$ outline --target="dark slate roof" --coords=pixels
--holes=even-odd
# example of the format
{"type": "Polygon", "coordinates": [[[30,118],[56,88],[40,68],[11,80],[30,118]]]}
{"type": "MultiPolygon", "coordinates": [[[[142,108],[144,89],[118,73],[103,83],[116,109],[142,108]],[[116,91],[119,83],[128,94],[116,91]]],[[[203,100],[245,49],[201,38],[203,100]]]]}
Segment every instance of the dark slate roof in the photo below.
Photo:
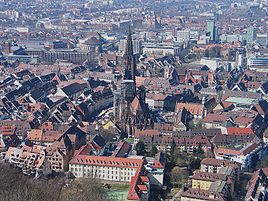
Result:
{"type": "Polygon", "coordinates": [[[47,98],[44,100],[44,101],[50,109],[51,108],[52,108],[57,106],[65,102],[67,99],[68,98],[64,97],[60,99],[55,102],[54,103],[51,99],[47,98]]]}
{"type": "Polygon", "coordinates": [[[212,141],[216,146],[224,144],[226,146],[234,146],[238,143],[242,143],[245,144],[251,142],[255,139],[258,138],[254,135],[216,135],[212,140],[212,141]]]}
{"type": "Polygon", "coordinates": [[[208,109],[209,108],[215,106],[216,106],[217,103],[216,102],[215,98],[213,98],[209,99],[209,100],[205,102],[204,107],[208,109]]]}
{"type": "Polygon", "coordinates": [[[19,89],[24,91],[24,93],[28,93],[32,88],[36,87],[40,87],[42,84],[42,82],[40,78],[39,77],[35,77],[30,80],[23,82],[21,88],[19,89]]]}
{"type": "Polygon", "coordinates": [[[46,94],[43,90],[37,89],[36,89],[31,92],[31,96],[34,100],[39,101],[43,98],[45,98],[46,94]]]}
{"type": "Polygon", "coordinates": [[[59,73],[58,76],[61,81],[67,81],[68,80],[66,76],[67,75],[61,74],[59,73]]]}
{"type": "Polygon", "coordinates": [[[86,133],[76,126],[72,126],[63,134],[74,134],[80,139],[85,137],[86,135],[86,133]]]}
{"type": "Polygon", "coordinates": [[[23,70],[16,73],[14,74],[18,77],[22,77],[33,74],[28,70],[26,69],[27,70],[23,70]]]}
{"type": "Polygon", "coordinates": [[[265,113],[268,112],[268,102],[265,100],[261,101],[260,100],[259,104],[261,108],[262,108],[265,113]]]}
{"type": "Polygon", "coordinates": [[[15,100],[19,97],[25,95],[27,92],[21,89],[17,89],[15,90],[14,90],[10,92],[5,95],[6,98],[11,101],[15,100]]]}
{"type": "Polygon", "coordinates": [[[222,134],[221,129],[214,128],[212,129],[206,129],[198,128],[200,129],[195,129],[191,131],[193,135],[202,135],[206,136],[210,138],[210,137],[214,137],[216,135],[222,134]]]}
{"type": "Polygon", "coordinates": [[[86,70],[86,67],[82,66],[78,66],[72,69],[71,70],[72,75],[73,74],[77,74],[82,72],[86,70]]]}
{"type": "Polygon", "coordinates": [[[83,84],[75,83],[73,83],[63,88],[62,89],[64,93],[68,96],[71,96],[76,93],[81,92],[87,88],[87,86],[83,84]]]}
{"type": "Polygon", "coordinates": [[[21,105],[15,100],[11,102],[13,103],[12,104],[17,108],[21,105]]]}
{"type": "Polygon", "coordinates": [[[4,140],[4,141],[8,148],[9,147],[15,147],[19,145],[20,144],[20,140],[17,135],[13,134],[15,135],[11,135],[9,138],[5,139],[4,140]]]}
{"type": "Polygon", "coordinates": [[[91,88],[95,88],[99,86],[108,86],[108,83],[107,82],[98,80],[91,79],[88,81],[91,88]]]}
{"type": "Polygon", "coordinates": [[[267,94],[268,92],[268,81],[264,83],[263,83],[261,87],[265,94],[267,94]]]}
{"type": "Polygon", "coordinates": [[[247,89],[244,83],[242,82],[238,83],[237,85],[240,89],[242,91],[247,91],[247,89]]]}
{"type": "Polygon", "coordinates": [[[9,84],[13,79],[10,77],[9,77],[5,78],[5,79],[0,81],[0,84],[9,84]]]}
{"type": "Polygon", "coordinates": [[[101,135],[95,135],[92,140],[92,142],[93,142],[100,147],[104,148],[102,147],[104,147],[106,143],[104,139],[101,135]]]}
{"type": "Polygon", "coordinates": [[[51,74],[44,75],[39,78],[43,81],[41,82],[46,82],[50,81],[54,78],[56,74],[54,73],[49,73],[51,74]]]}
{"type": "Polygon", "coordinates": [[[205,65],[201,67],[201,70],[204,71],[209,71],[211,69],[207,66],[205,65]]]}

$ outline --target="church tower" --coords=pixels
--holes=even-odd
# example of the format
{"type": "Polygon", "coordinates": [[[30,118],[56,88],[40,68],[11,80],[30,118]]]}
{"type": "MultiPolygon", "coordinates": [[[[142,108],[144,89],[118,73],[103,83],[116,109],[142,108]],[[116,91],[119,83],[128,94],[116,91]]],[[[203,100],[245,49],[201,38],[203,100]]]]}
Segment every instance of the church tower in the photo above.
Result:
{"type": "Polygon", "coordinates": [[[133,80],[135,83],[136,68],[136,64],[134,55],[133,46],[132,36],[130,27],[129,26],[129,31],[127,41],[126,49],[124,57],[124,63],[125,67],[124,80],[133,80]]]}
{"type": "Polygon", "coordinates": [[[141,129],[145,129],[149,124],[150,120],[150,112],[148,106],[145,102],[145,87],[139,87],[138,91],[136,88],[136,78],[135,80],[137,70],[136,69],[136,63],[134,54],[133,49],[131,30],[130,29],[128,34],[126,50],[124,56],[124,61],[123,63],[124,71],[122,83],[119,86],[118,90],[114,90],[114,116],[116,125],[124,135],[124,138],[129,136],[133,136],[135,128],[141,129]]]}
{"type": "Polygon", "coordinates": [[[127,44],[125,53],[124,58],[124,65],[125,69],[124,74],[122,86],[123,94],[124,99],[128,102],[132,102],[133,98],[134,99],[136,92],[136,79],[135,81],[136,73],[136,63],[133,51],[133,44],[132,39],[131,30],[129,27],[129,31],[127,40],[127,44]]]}

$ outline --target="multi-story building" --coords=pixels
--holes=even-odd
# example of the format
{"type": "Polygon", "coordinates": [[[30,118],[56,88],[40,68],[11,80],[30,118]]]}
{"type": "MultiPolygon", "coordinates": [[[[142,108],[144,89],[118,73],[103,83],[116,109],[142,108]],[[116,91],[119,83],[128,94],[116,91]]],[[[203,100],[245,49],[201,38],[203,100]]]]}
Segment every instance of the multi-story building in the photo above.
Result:
{"type": "Polygon", "coordinates": [[[225,201],[224,197],[222,193],[213,192],[208,190],[204,190],[196,189],[191,188],[181,194],[181,201],[225,201]]]}
{"type": "Polygon", "coordinates": [[[177,42],[181,43],[185,43],[187,44],[190,40],[190,30],[188,29],[184,29],[186,30],[178,30],[177,33],[177,42]]]}
{"type": "Polygon", "coordinates": [[[192,188],[196,189],[207,190],[211,190],[211,191],[216,188],[218,193],[219,192],[220,192],[226,195],[232,195],[234,190],[234,183],[232,177],[228,174],[232,174],[230,170],[227,174],[211,173],[207,172],[196,171],[192,177],[191,175],[192,184],[192,188]]]}
{"type": "Polygon", "coordinates": [[[43,52],[42,57],[42,61],[43,61],[50,64],[54,64],[57,60],[64,60],[75,63],[79,64],[83,64],[86,61],[93,61],[93,56],[91,53],[91,52],[82,51],[70,50],[49,50],[51,51],[47,51],[43,52]]]}
{"type": "Polygon", "coordinates": [[[72,158],[69,165],[70,172],[76,177],[89,177],[98,178],[102,180],[114,181],[123,182],[130,182],[132,177],[135,175],[139,168],[141,168],[144,162],[142,159],[121,158],[117,158],[100,156],[91,156],[79,155],[72,158]]]}
{"type": "Polygon", "coordinates": [[[210,137],[209,137],[211,130],[213,134],[213,129],[210,130],[206,128],[203,134],[202,131],[199,133],[195,131],[169,131],[149,130],[150,129],[142,131],[138,130],[135,131],[134,140],[134,144],[135,144],[139,141],[140,141],[144,142],[145,146],[148,151],[150,151],[153,145],[160,151],[170,151],[170,147],[171,148],[173,143],[175,143],[179,150],[183,152],[191,153],[195,150],[201,148],[204,152],[208,152],[212,150],[212,145],[209,140],[210,137]]]}
{"type": "Polygon", "coordinates": [[[206,117],[207,112],[206,107],[205,109],[204,105],[196,103],[178,103],[177,102],[175,111],[178,112],[183,109],[185,109],[192,114],[194,118],[202,119],[205,115],[206,117]]]}
{"type": "Polygon", "coordinates": [[[199,200],[204,201],[214,201],[218,200],[220,201],[229,200],[232,198],[235,188],[235,184],[237,184],[239,177],[240,166],[236,163],[217,159],[213,158],[206,158],[202,160],[200,170],[196,170],[191,177],[191,188],[181,193],[181,200],[186,201],[195,201],[199,200]]]}
{"type": "Polygon", "coordinates": [[[254,164],[254,157],[261,159],[266,151],[266,148],[254,142],[253,143],[249,143],[247,144],[236,148],[224,147],[215,148],[215,151],[214,149],[216,159],[227,160],[234,161],[236,162],[241,163],[241,167],[242,169],[246,169],[251,168],[254,164]]]}
{"type": "Polygon", "coordinates": [[[253,26],[249,26],[247,29],[246,39],[247,43],[247,44],[251,45],[256,39],[256,31],[254,27],[253,26]]]}
{"type": "Polygon", "coordinates": [[[22,173],[27,175],[31,175],[38,176],[44,174],[42,175],[47,175],[51,174],[51,170],[49,161],[46,159],[45,154],[45,147],[39,146],[30,147],[26,146],[24,146],[21,148],[10,147],[7,151],[5,157],[5,161],[22,170],[22,173]]]}
{"type": "MultiPolygon", "coordinates": [[[[133,46],[133,53],[136,54],[141,54],[142,50],[142,45],[141,40],[135,39],[132,40],[133,46]]],[[[123,53],[124,54],[125,54],[127,47],[127,39],[122,39],[124,40],[120,40],[119,45],[119,52],[123,53]]]]}
{"type": "Polygon", "coordinates": [[[117,153],[111,156],[89,155],[94,145],[92,144],[90,145],[86,145],[80,149],[79,153],[74,156],[69,163],[69,170],[74,176],[79,178],[84,177],[93,178],[97,178],[104,181],[117,182],[126,183],[130,183],[130,188],[128,194],[128,200],[133,200],[148,201],[150,194],[150,183],[148,178],[145,172],[145,161],[142,157],[134,158],[125,158],[117,157],[117,153]]]}
{"type": "Polygon", "coordinates": [[[246,53],[246,49],[244,48],[239,48],[236,53],[236,66],[239,67],[245,68],[247,65],[246,53]]]}
{"type": "Polygon", "coordinates": [[[171,43],[162,43],[158,44],[150,43],[144,43],[143,46],[143,53],[150,56],[176,56],[178,55],[182,48],[182,44],[180,43],[175,44],[171,43]]]}
{"type": "Polygon", "coordinates": [[[201,161],[201,165],[200,169],[202,172],[219,173],[223,167],[230,167],[234,168],[235,172],[235,174],[231,176],[233,176],[233,178],[237,178],[239,181],[239,177],[241,168],[241,164],[237,163],[227,160],[222,160],[214,158],[205,158],[201,161]]]}
{"type": "Polygon", "coordinates": [[[251,57],[250,59],[249,57],[249,62],[248,64],[250,68],[259,67],[259,68],[263,67],[263,68],[268,66],[268,58],[264,57],[251,57]]]}
{"type": "Polygon", "coordinates": [[[210,39],[212,42],[217,42],[219,33],[218,34],[218,29],[215,25],[215,20],[214,18],[212,19],[207,20],[207,33],[209,33],[210,39]]]}

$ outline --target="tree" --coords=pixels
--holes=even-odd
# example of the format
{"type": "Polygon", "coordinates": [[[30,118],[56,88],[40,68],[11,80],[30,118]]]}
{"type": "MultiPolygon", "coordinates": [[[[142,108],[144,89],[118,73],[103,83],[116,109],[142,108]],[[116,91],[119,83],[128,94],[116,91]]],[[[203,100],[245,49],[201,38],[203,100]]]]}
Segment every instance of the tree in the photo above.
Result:
{"type": "Polygon", "coordinates": [[[83,179],[78,182],[73,182],[67,191],[63,191],[61,194],[61,201],[65,200],[70,201],[84,201],[82,200],[89,201],[108,201],[108,199],[106,197],[106,193],[104,189],[96,179],[92,178],[87,178],[83,179]],[[75,189],[71,191],[70,189],[75,189]]]}
{"type": "Polygon", "coordinates": [[[173,168],[171,172],[171,183],[172,183],[174,187],[182,187],[188,183],[189,171],[186,169],[181,169],[181,168],[177,166],[173,168]]]}
{"type": "Polygon", "coordinates": [[[145,149],[145,145],[143,141],[140,141],[136,144],[135,149],[137,151],[137,155],[141,155],[144,156],[146,152],[145,149]]]}
{"type": "Polygon", "coordinates": [[[176,163],[176,165],[180,167],[186,167],[187,165],[186,161],[187,163],[187,157],[185,157],[182,155],[181,155],[177,158],[176,163]]]}
{"type": "MultiPolygon", "coordinates": [[[[256,169],[258,169],[268,167],[268,156],[266,156],[261,160],[258,161],[258,156],[254,156],[254,157],[253,161],[257,161],[256,164],[256,169]]],[[[254,164],[253,165],[254,167],[254,164]]]]}
{"type": "Polygon", "coordinates": [[[200,142],[198,145],[198,148],[196,148],[193,150],[193,154],[197,156],[203,155],[204,153],[203,148],[202,150],[202,145],[200,142]]]}
{"type": "Polygon", "coordinates": [[[196,157],[190,157],[189,160],[189,168],[192,172],[193,171],[199,168],[201,163],[201,159],[196,157]]]}
{"type": "Polygon", "coordinates": [[[195,126],[197,128],[202,128],[203,124],[203,122],[201,120],[197,122],[195,126]]]}
{"type": "Polygon", "coordinates": [[[173,155],[176,148],[176,144],[174,140],[173,139],[170,150],[170,155],[173,155]]]}
{"type": "Polygon", "coordinates": [[[92,178],[90,178],[77,181],[79,182],[73,181],[67,188],[65,184],[67,180],[59,177],[50,179],[46,178],[41,179],[37,180],[23,175],[15,169],[9,165],[0,163],[0,201],[12,200],[13,201],[78,201],[109,201],[106,197],[106,193],[99,182],[92,178]]]}
{"type": "Polygon", "coordinates": [[[149,157],[153,157],[157,154],[158,150],[154,144],[152,147],[152,148],[148,154],[149,157]]]}
{"type": "Polygon", "coordinates": [[[171,166],[175,166],[176,164],[176,156],[178,152],[178,150],[177,150],[175,141],[173,140],[171,145],[169,157],[171,165],[171,166]]]}

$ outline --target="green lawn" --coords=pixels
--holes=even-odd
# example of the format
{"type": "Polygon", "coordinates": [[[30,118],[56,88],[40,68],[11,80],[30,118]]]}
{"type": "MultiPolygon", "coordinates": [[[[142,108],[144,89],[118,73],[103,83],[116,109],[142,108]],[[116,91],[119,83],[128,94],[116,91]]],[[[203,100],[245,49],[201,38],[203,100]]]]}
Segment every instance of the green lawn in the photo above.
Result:
{"type": "Polygon", "coordinates": [[[111,188],[109,189],[107,189],[107,193],[109,198],[113,201],[123,201],[127,200],[127,197],[129,188],[129,184],[111,184],[111,188]]]}

